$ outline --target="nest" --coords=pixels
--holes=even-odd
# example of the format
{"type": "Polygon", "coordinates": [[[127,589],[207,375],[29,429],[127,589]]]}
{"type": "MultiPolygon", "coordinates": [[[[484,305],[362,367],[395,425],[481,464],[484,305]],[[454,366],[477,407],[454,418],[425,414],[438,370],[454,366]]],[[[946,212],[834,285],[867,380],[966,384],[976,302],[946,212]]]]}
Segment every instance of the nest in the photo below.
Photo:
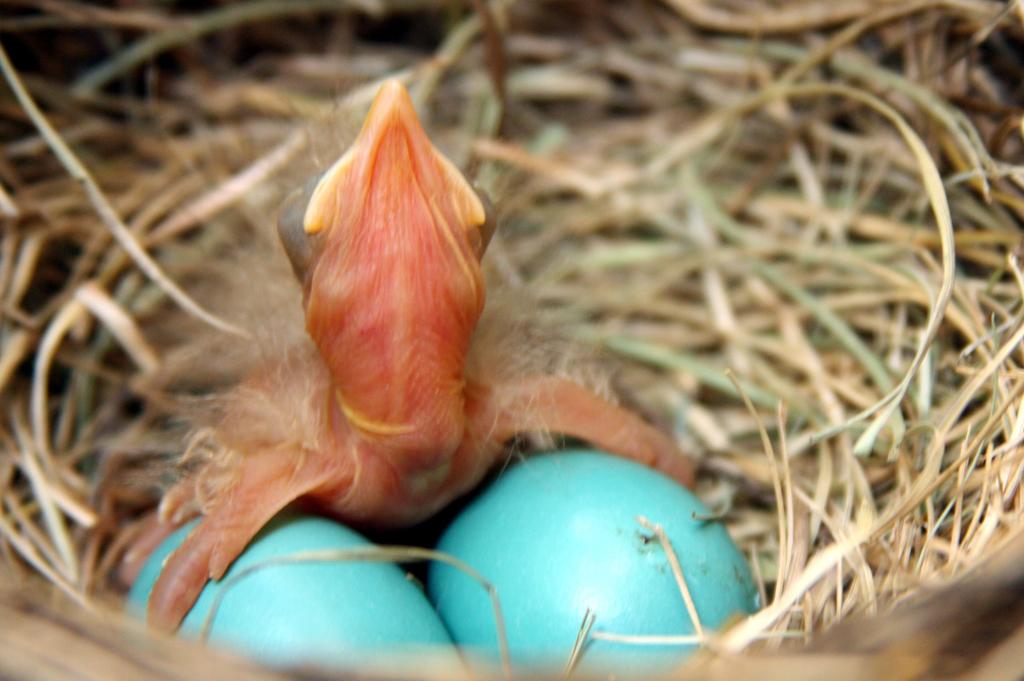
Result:
{"type": "Polygon", "coordinates": [[[107,629],[87,616],[111,598],[111,573],[138,517],[154,503],[169,459],[184,448],[168,388],[155,379],[180,360],[183,332],[211,334],[232,322],[203,292],[240,235],[262,233],[287,192],[344,146],[382,78],[404,78],[439,144],[495,198],[503,223],[488,256],[496,277],[509,291],[529,291],[536,312],[584,345],[617,358],[616,384],[636,407],[669,427],[702,468],[698,489],[751,560],[766,607],[714,637],[686,673],[872,676],[911,678],[1020,669],[999,644],[1016,638],[1024,613],[1004,601],[1022,575],[1014,567],[1022,509],[1024,281],[1019,256],[1024,206],[1023,86],[1024,4],[984,1],[775,3],[770,0],[451,4],[427,0],[245,2],[201,9],[159,3],[109,8],[56,0],[16,0],[3,9],[0,192],[0,605],[17,625],[0,636],[29,660],[39,608],[55,608],[51,633],[103,648],[107,629]],[[936,634],[943,620],[964,624],[968,635],[936,634]],[[132,485],[104,486],[115,470],[132,485]]]}

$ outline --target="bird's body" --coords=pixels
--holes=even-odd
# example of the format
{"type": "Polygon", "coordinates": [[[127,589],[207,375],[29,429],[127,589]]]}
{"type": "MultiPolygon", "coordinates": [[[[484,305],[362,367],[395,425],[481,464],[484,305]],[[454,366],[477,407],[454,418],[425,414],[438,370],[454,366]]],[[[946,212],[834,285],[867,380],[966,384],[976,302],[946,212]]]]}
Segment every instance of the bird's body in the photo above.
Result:
{"type": "Polygon", "coordinates": [[[486,296],[480,262],[489,238],[485,207],[459,172],[431,145],[402,86],[393,80],[382,87],[352,148],[319,179],[298,224],[281,224],[282,240],[302,285],[307,333],[313,342],[306,349],[268,360],[233,390],[215,434],[219,445],[231,455],[214,460],[167,492],[160,513],[166,526],[182,520],[179,508],[198,508],[205,517],[169,559],[149,601],[149,621],[157,627],[173,630],[187,613],[208,578],[219,578],[260,528],[285,505],[298,500],[350,523],[381,526],[405,526],[425,519],[478,483],[501,458],[504,444],[517,433],[544,430],[577,436],[613,453],[647,463],[688,484],[693,469],[669,439],[633,415],[567,379],[541,374],[510,377],[467,362],[486,296]]]}

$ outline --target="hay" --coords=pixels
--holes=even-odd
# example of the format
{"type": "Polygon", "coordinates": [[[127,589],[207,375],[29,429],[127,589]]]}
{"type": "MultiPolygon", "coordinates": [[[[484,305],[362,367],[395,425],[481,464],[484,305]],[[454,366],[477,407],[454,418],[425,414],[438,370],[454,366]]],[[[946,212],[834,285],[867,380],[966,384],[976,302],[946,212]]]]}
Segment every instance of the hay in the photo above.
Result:
{"type": "Polygon", "coordinates": [[[38,574],[82,606],[106,599],[112,569],[134,519],[152,504],[160,482],[146,464],[182,450],[167,408],[170,395],[152,382],[175,356],[168,314],[231,327],[195,282],[223,263],[232,238],[262,232],[285,194],[344,145],[379,79],[397,74],[408,82],[436,137],[497,201],[504,222],[488,257],[505,288],[528,291],[540,304],[536,314],[583,343],[619,357],[618,387],[642,410],[674,428],[687,451],[703,463],[699,494],[718,512],[753,564],[766,597],[764,610],[706,642],[712,656],[790,647],[855,615],[870,615],[980,565],[1018,536],[1022,509],[1024,281],[1019,258],[1024,201],[1021,83],[1024,4],[965,0],[906,2],[806,2],[492,3],[493,21],[448,3],[405,0],[250,2],[191,15],[159,4],[121,11],[56,0],[17,0],[0,23],[6,90],[0,120],[0,565],[16,580],[38,574]],[[117,467],[134,471],[136,484],[118,492],[98,483],[117,467]]]}

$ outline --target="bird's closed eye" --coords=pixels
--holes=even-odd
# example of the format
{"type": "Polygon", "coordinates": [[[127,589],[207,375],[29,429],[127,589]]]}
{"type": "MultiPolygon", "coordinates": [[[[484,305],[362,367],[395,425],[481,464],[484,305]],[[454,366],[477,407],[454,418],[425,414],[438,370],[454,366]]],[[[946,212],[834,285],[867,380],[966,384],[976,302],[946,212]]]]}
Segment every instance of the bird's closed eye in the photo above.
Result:
{"type": "Polygon", "coordinates": [[[278,235],[290,262],[295,275],[301,282],[305,282],[313,253],[313,241],[317,236],[307,234],[304,228],[304,216],[311,196],[321,176],[317,174],[289,196],[282,205],[277,224],[278,235]]]}
{"type": "Polygon", "coordinates": [[[479,228],[479,233],[480,243],[477,254],[481,259],[487,247],[497,228],[497,218],[494,205],[486,191],[474,185],[474,190],[484,207],[485,221],[479,228]]]}

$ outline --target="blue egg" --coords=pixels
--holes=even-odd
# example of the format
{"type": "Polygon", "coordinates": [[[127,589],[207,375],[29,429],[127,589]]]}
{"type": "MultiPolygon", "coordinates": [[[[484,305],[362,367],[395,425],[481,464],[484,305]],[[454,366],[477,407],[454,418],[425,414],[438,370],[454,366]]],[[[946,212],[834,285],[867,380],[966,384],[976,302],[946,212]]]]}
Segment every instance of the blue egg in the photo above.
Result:
{"type": "MultiPolygon", "coordinates": [[[[709,513],[693,494],[665,476],[639,464],[594,451],[568,451],[536,456],[505,471],[459,514],[443,534],[437,548],[466,562],[495,586],[503,609],[512,664],[519,669],[565,667],[587,612],[594,616],[591,632],[638,636],[692,636],[695,631],[666,554],[656,537],[635,520],[640,515],[664,528],[679,562],[703,628],[712,630],[735,616],[755,612],[759,599],[747,562],[721,524],[707,520],[709,513]]],[[[493,609],[485,590],[464,572],[436,562],[429,571],[428,593],[456,643],[470,657],[496,661],[499,649],[493,609]]],[[[588,638],[577,667],[585,673],[626,675],[657,672],[683,660],[695,645],[639,645],[588,638]]]]}
{"type": "MultiPolygon", "coordinates": [[[[230,585],[231,578],[247,568],[266,561],[308,552],[371,546],[364,537],[341,525],[324,518],[286,513],[278,516],[261,531],[219,582],[209,582],[182,624],[181,633],[194,636],[200,633],[218,593],[227,590],[214,617],[208,640],[273,665],[312,664],[333,667],[351,667],[393,662],[422,654],[438,665],[462,665],[448,634],[422,591],[394,564],[346,561],[278,563],[254,571],[230,585]]],[[[128,611],[141,617],[154,584],[166,558],[184,539],[194,522],[172,533],[151,555],[129,593],[128,611]]]]}

